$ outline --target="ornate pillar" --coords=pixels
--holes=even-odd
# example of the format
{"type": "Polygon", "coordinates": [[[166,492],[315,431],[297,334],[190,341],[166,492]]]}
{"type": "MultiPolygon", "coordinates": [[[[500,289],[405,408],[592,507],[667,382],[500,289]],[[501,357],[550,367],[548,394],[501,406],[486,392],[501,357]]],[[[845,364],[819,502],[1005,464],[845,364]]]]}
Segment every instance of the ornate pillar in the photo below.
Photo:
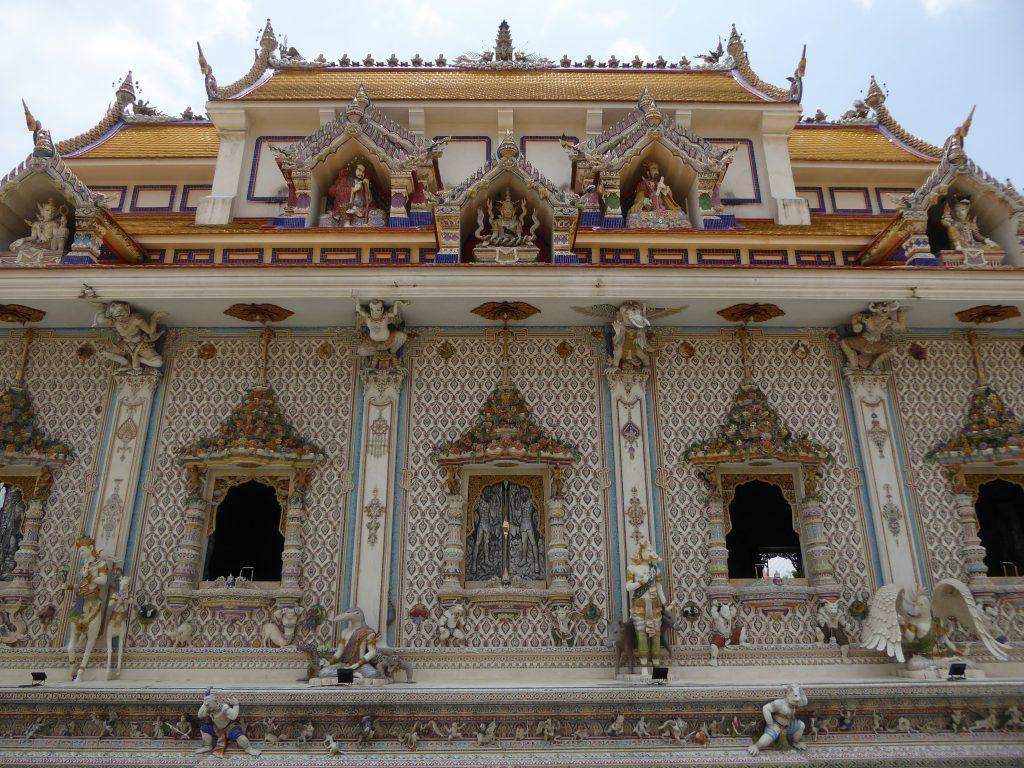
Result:
{"type": "Polygon", "coordinates": [[[99,482],[90,534],[96,539],[96,551],[103,557],[119,564],[124,561],[136,493],[139,487],[143,456],[155,394],[161,377],[160,370],[141,368],[116,371],[113,375],[114,387],[112,414],[107,433],[104,438],[102,473],[99,482]]]}
{"type": "Polygon", "coordinates": [[[881,570],[879,577],[882,584],[896,583],[910,588],[921,583],[921,569],[914,541],[909,502],[902,478],[898,456],[898,447],[891,417],[893,411],[887,373],[847,368],[845,376],[851,395],[857,440],[865,477],[865,488],[881,570]]]}
{"type": "Polygon", "coordinates": [[[546,522],[548,589],[554,592],[568,594],[572,592],[570,583],[571,567],[569,560],[569,551],[565,531],[565,518],[564,501],[562,497],[562,469],[556,466],[552,469],[551,498],[547,499],[546,522]]]}
{"type": "Polygon", "coordinates": [[[840,588],[835,578],[834,567],[834,553],[823,532],[823,511],[816,490],[817,468],[805,465],[802,469],[804,486],[804,493],[798,504],[800,524],[800,534],[806,559],[806,571],[808,584],[819,598],[839,598],[840,588]]]}
{"type": "Polygon", "coordinates": [[[306,512],[305,503],[306,492],[312,471],[312,468],[299,468],[292,477],[286,512],[286,523],[282,559],[281,591],[284,595],[286,601],[294,595],[296,605],[301,595],[302,562],[303,548],[303,535],[302,530],[306,512]]]}
{"type": "Polygon", "coordinates": [[[624,220],[621,205],[620,180],[618,172],[607,171],[601,173],[600,184],[600,192],[604,208],[603,227],[622,227],[624,220]]]}
{"type": "Polygon", "coordinates": [[[697,467],[698,472],[703,478],[708,491],[705,504],[708,527],[707,552],[710,582],[707,591],[709,600],[725,600],[733,598],[733,590],[729,583],[728,570],[728,551],[725,540],[726,532],[726,512],[717,469],[697,467]]]}
{"type": "Polygon", "coordinates": [[[643,368],[608,369],[605,374],[611,392],[612,436],[616,462],[615,466],[618,508],[623,512],[620,521],[620,542],[624,558],[620,564],[623,572],[643,541],[654,547],[656,539],[652,517],[653,490],[650,486],[651,470],[647,423],[647,385],[650,370],[643,368]]]}
{"type": "Polygon", "coordinates": [[[406,227],[412,225],[408,209],[409,200],[414,188],[413,176],[411,171],[395,171],[391,177],[391,191],[390,206],[387,227],[406,227]]]}
{"type": "Polygon", "coordinates": [[[180,612],[188,605],[189,597],[198,582],[203,536],[208,504],[203,493],[203,485],[205,481],[205,469],[197,464],[191,464],[186,467],[189,477],[189,493],[186,503],[182,533],[175,553],[171,584],[166,593],[168,608],[174,612],[180,612]]]}
{"type": "Polygon", "coordinates": [[[27,603],[31,598],[33,590],[33,583],[40,550],[40,530],[45,511],[45,505],[52,486],[52,476],[50,468],[44,466],[36,477],[31,495],[26,500],[26,507],[22,524],[22,537],[14,557],[16,565],[13,571],[9,594],[13,594],[19,602],[27,603]]]}
{"type": "Polygon", "coordinates": [[[386,619],[389,575],[386,555],[391,535],[391,517],[389,513],[393,505],[399,398],[406,374],[403,368],[385,367],[362,370],[363,390],[363,419],[361,437],[360,475],[357,486],[357,545],[354,557],[352,594],[355,605],[362,609],[369,625],[381,630],[386,619]]]}
{"type": "Polygon", "coordinates": [[[446,468],[447,495],[446,502],[446,533],[443,550],[442,584],[437,598],[443,603],[461,600],[464,580],[465,556],[466,546],[464,528],[466,509],[466,502],[461,491],[461,482],[459,470],[452,465],[446,468]]]}
{"type": "Polygon", "coordinates": [[[947,465],[943,469],[954,498],[956,511],[961,530],[961,556],[967,576],[967,584],[976,598],[994,595],[993,585],[984,560],[986,553],[979,536],[979,525],[973,496],[967,486],[962,465],[947,465]]]}

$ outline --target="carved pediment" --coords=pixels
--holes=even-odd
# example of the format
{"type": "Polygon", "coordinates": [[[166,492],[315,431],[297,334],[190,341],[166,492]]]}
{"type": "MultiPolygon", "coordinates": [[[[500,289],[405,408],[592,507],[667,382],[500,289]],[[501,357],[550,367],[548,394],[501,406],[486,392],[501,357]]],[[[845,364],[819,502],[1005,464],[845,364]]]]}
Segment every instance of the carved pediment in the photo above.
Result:
{"type": "Polygon", "coordinates": [[[303,213],[312,205],[315,219],[322,202],[341,175],[351,175],[356,164],[362,164],[373,185],[377,205],[388,212],[388,225],[406,226],[425,222],[408,220],[412,211],[427,211],[426,197],[440,189],[440,178],[437,165],[447,139],[428,142],[421,136],[412,134],[373,105],[365,89],[361,85],[352,100],[333,121],[327,123],[308,136],[288,146],[274,149],[275,158],[288,186],[288,201],[284,213],[303,213]]]}
{"type": "Polygon", "coordinates": [[[213,434],[178,450],[179,459],[185,464],[203,465],[236,463],[245,466],[252,466],[261,464],[310,465],[317,463],[322,456],[319,448],[298,434],[280,411],[274,391],[269,387],[254,387],[246,391],[241,402],[231,412],[213,434]]]}
{"type": "Polygon", "coordinates": [[[985,463],[1009,459],[1024,459],[1024,425],[1004,402],[999,393],[988,383],[978,383],[973,390],[962,428],[949,439],[939,444],[928,453],[927,458],[946,464],[985,463]]]}
{"type": "MultiPolygon", "coordinates": [[[[481,240],[492,241],[495,225],[494,218],[502,216],[501,205],[506,199],[514,205],[514,217],[519,223],[515,229],[539,251],[549,253],[551,261],[558,263],[575,258],[571,251],[578,217],[577,199],[574,195],[561,191],[525,158],[511,133],[507,133],[499,144],[495,156],[462,183],[441,192],[434,212],[440,248],[440,260],[458,261],[461,253],[465,261],[472,254],[466,251],[481,240]],[[492,205],[496,217],[491,216],[492,205]],[[524,237],[531,231],[533,236],[524,237]]],[[[531,259],[509,251],[507,262],[536,261],[537,253],[533,251],[531,259]]],[[[500,253],[490,261],[504,261],[500,253]]],[[[495,239],[497,249],[504,247],[495,239]]]]}
{"type": "Polygon", "coordinates": [[[33,151],[24,161],[0,180],[0,263],[27,266],[61,263],[68,251],[81,260],[96,261],[104,245],[123,261],[136,262],[143,259],[143,250],[113,219],[103,206],[103,197],[92,192],[68,167],[54,146],[50,134],[25,106],[26,123],[33,136],[33,151]]]}
{"type": "Polygon", "coordinates": [[[70,448],[62,442],[48,437],[37,424],[31,398],[25,389],[17,386],[10,386],[0,394],[0,464],[7,466],[13,465],[26,466],[59,466],[66,462],[72,453],[70,448]]]}
{"type": "MultiPolygon", "coordinates": [[[[674,119],[665,115],[645,88],[634,110],[625,118],[596,137],[572,144],[563,139],[563,146],[572,161],[572,188],[583,197],[586,211],[601,210],[605,225],[615,226],[636,201],[638,184],[651,164],[658,164],[658,174],[667,188],[662,195],[667,199],[674,197],[681,208],[688,198],[691,203],[690,220],[697,227],[705,219],[721,213],[720,187],[736,151],[734,147],[724,148],[695,136],[677,125],[674,119]]],[[[686,227],[685,221],[677,221],[667,226],[686,227]]]]}

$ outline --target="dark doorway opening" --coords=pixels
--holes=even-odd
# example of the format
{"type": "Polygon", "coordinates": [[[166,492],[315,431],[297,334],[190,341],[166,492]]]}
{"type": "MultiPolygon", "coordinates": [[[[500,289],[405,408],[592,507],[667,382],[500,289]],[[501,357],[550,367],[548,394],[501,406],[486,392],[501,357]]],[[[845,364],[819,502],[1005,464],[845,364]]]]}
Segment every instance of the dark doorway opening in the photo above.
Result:
{"type": "Polygon", "coordinates": [[[729,578],[760,578],[764,576],[803,577],[802,561],[799,537],[792,525],[792,508],[776,485],[756,480],[737,486],[729,510],[732,527],[726,538],[729,578]]]}
{"type": "Polygon", "coordinates": [[[985,564],[989,576],[1024,576],[1024,488],[1004,480],[993,480],[980,486],[975,508],[979,523],[979,537],[986,551],[985,564]]]}
{"type": "Polygon", "coordinates": [[[217,510],[214,530],[209,538],[203,580],[243,575],[256,581],[279,581],[281,577],[284,538],[280,531],[281,507],[273,487],[254,481],[249,481],[229,489],[217,510]]]}

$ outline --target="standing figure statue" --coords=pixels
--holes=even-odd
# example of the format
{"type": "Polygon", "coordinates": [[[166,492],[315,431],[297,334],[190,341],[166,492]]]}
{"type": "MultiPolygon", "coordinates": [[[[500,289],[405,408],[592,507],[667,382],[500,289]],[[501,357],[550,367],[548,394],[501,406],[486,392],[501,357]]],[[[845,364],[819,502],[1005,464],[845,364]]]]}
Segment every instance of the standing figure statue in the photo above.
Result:
{"type": "Polygon", "coordinates": [[[803,741],[805,723],[797,718],[799,707],[807,706],[807,698],[797,684],[790,684],[784,697],[776,699],[764,705],[762,711],[766,725],[763,734],[748,749],[748,753],[752,756],[779,740],[783,732],[787,735],[790,744],[794,749],[805,750],[807,745],[803,741]]]}
{"type": "Polygon", "coordinates": [[[91,654],[102,629],[107,600],[107,592],[111,568],[108,562],[100,558],[95,549],[95,540],[91,537],[81,537],[76,544],[80,559],[76,591],[82,607],[71,614],[69,625],[70,633],[67,650],[73,681],[80,681],[87,666],[91,654]],[[84,641],[84,648],[80,662],[76,667],[76,650],[84,641]]]}
{"type": "Polygon", "coordinates": [[[731,603],[714,601],[711,606],[711,613],[713,628],[710,643],[711,666],[718,666],[719,651],[724,648],[746,645],[745,627],[741,623],[736,621],[739,609],[731,603]]]}
{"type": "Polygon", "coordinates": [[[834,600],[824,600],[819,604],[816,614],[815,636],[818,642],[827,645],[834,639],[839,648],[843,662],[848,661],[849,643],[849,632],[838,601],[834,600]]]}
{"type": "Polygon", "coordinates": [[[518,574],[525,579],[540,579],[544,577],[540,550],[535,522],[536,506],[528,488],[521,486],[513,486],[512,492],[513,502],[510,509],[510,522],[519,544],[518,574]]]}
{"type": "Polygon", "coordinates": [[[109,349],[101,351],[101,355],[117,364],[122,371],[139,373],[147,369],[159,370],[163,364],[163,357],[156,349],[156,343],[163,334],[163,330],[158,330],[158,323],[168,313],[154,312],[147,320],[141,313],[134,311],[128,303],[120,301],[106,302],[98,298],[94,290],[86,286],[79,297],[99,307],[93,322],[93,327],[110,325],[116,333],[109,349]]]}
{"type": "Polygon", "coordinates": [[[35,221],[24,220],[31,228],[30,234],[11,243],[10,250],[17,258],[18,263],[27,264],[36,264],[57,261],[63,256],[65,244],[69,234],[67,223],[68,210],[66,206],[56,204],[51,196],[47,201],[37,204],[37,215],[35,221]]]}
{"type": "Polygon", "coordinates": [[[223,757],[229,742],[234,742],[249,755],[257,757],[262,753],[253,747],[238,722],[239,714],[239,703],[237,698],[218,695],[208,689],[198,713],[198,718],[202,721],[208,718],[209,722],[203,722],[200,728],[200,735],[204,745],[195,752],[199,754],[212,752],[216,757],[223,757]]]}
{"type": "Polygon", "coordinates": [[[839,343],[845,355],[850,369],[868,372],[879,372],[883,364],[891,357],[896,345],[896,333],[906,330],[905,309],[894,302],[873,302],[868,305],[867,311],[856,313],[851,319],[851,324],[854,335],[842,338],[839,343]]]}
{"type": "Polygon", "coordinates": [[[660,558],[645,540],[641,542],[627,569],[626,588],[630,595],[630,617],[636,632],[638,652],[642,674],[649,674],[648,663],[652,667],[659,664],[663,653],[660,636],[663,610],[667,601],[662,584],[662,578],[659,565],[660,558]]]}
{"type": "Polygon", "coordinates": [[[356,300],[357,330],[363,330],[365,335],[357,349],[357,354],[361,357],[367,358],[371,369],[397,367],[397,354],[408,339],[408,334],[403,330],[404,322],[401,313],[403,306],[408,306],[409,302],[397,301],[389,308],[380,300],[375,299],[368,302],[365,309],[359,300],[356,300]]]}

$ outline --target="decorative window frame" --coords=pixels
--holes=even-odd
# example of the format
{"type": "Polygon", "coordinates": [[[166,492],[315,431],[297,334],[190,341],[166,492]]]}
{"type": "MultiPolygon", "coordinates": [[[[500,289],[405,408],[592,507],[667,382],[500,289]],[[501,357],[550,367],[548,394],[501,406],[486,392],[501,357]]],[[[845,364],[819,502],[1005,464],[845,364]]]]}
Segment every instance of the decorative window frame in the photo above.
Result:
{"type": "Polygon", "coordinates": [[[0,609],[13,615],[30,605],[34,597],[36,569],[40,552],[40,531],[53,481],[53,471],[61,463],[43,464],[27,462],[13,456],[13,461],[0,465],[0,482],[21,489],[25,510],[22,522],[22,537],[15,555],[16,564],[11,581],[0,582],[0,609]]]}

